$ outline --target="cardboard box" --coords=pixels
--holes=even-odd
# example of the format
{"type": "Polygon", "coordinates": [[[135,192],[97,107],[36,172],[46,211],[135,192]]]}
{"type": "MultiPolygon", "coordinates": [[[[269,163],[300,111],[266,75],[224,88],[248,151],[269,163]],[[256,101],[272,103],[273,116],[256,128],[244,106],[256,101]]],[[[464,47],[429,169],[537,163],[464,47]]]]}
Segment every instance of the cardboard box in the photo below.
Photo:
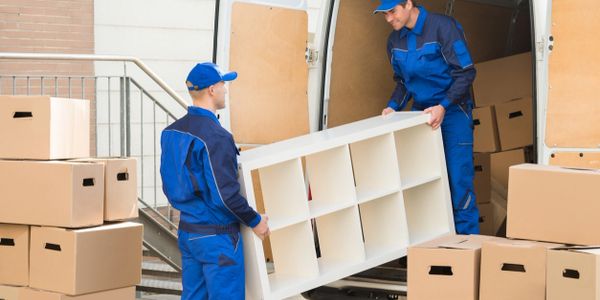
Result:
{"type": "Polygon", "coordinates": [[[58,293],[37,290],[31,289],[25,289],[21,292],[21,296],[20,300],[136,300],[135,289],[133,286],[124,288],[88,294],[77,296],[70,296],[58,293]]]}
{"type": "Polygon", "coordinates": [[[501,151],[505,151],[517,148],[521,148],[533,144],[533,122],[532,101],[532,97],[526,97],[495,105],[495,110],[501,151]]]}
{"type": "Polygon", "coordinates": [[[72,230],[68,229],[48,227],[31,227],[30,275],[30,287],[70,295],[78,295],[126,287],[139,284],[141,277],[142,232],[143,228],[141,224],[125,222],[96,227],[72,230]]]}
{"type": "Polygon", "coordinates": [[[547,300],[577,299],[580,300],[596,300],[600,299],[600,249],[596,248],[591,249],[581,248],[562,248],[548,251],[547,262],[547,289],[546,287],[547,300]]]}
{"type": "Polygon", "coordinates": [[[19,286],[29,286],[29,243],[30,231],[29,226],[23,225],[0,224],[0,284],[19,286]]]}
{"type": "Polygon", "coordinates": [[[493,106],[485,106],[487,107],[476,108],[472,110],[474,128],[473,133],[474,138],[473,149],[474,152],[495,152],[500,151],[500,143],[498,133],[495,111],[493,106]]]}
{"type": "Polygon", "coordinates": [[[531,52],[519,54],[476,64],[477,76],[473,84],[475,103],[477,107],[481,107],[498,104],[502,103],[509,100],[532,95],[533,90],[532,79],[533,78],[531,52]]]}
{"type": "Polygon", "coordinates": [[[8,286],[0,285],[0,300],[22,300],[22,295],[23,291],[27,288],[22,287],[8,286]]]}
{"type": "Polygon", "coordinates": [[[90,157],[90,104],[88,100],[57,98],[46,96],[0,96],[0,141],[0,158],[21,159],[64,159],[84,157],[90,157]]]}
{"type": "Polygon", "coordinates": [[[100,163],[104,165],[104,221],[119,221],[138,217],[137,177],[137,162],[135,158],[87,158],[85,159],[79,159],[74,161],[80,161],[100,163]]]}
{"type": "Polygon", "coordinates": [[[494,209],[492,203],[483,203],[478,205],[479,212],[480,218],[479,216],[480,233],[483,235],[487,235],[492,236],[496,235],[496,231],[494,227],[494,209]]]}
{"type": "Polygon", "coordinates": [[[490,154],[486,153],[474,153],[474,182],[473,180],[475,195],[476,195],[477,203],[489,203],[491,199],[491,167],[490,154]]]}
{"type": "Polygon", "coordinates": [[[494,238],[477,235],[447,235],[432,241],[413,246],[408,249],[408,291],[408,299],[412,300],[449,299],[465,300],[470,299],[478,299],[479,279],[480,251],[482,242],[494,238]]]}
{"type": "Polygon", "coordinates": [[[515,165],[521,164],[525,162],[525,154],[523,149],[516,149],[516,150],[494,153],[490,154],[491,175],[491,179],[492,189],[496,184],[500,188],[506,190],[508,189],[509,173],[509,167],[515,165]]]}
{"type": "Polygon", "coordinates": [[[518,240],[499,239],[484,242],[481,251],[481,269],[480,300],[504,300],[508,299],[515,300],[545,300],[546,282],[546,253],[548,249],[560,247],[561,245],[518,240]]]}
{"type": "Polygon", "coordinates": [[[0,161],[0,215],[0,222],[8,223],[66,227],[82,227],[99,225],[103,223],[104,172],[101,164],[52,161],[0,161]]]}
{"type": "Polygon", "coordinates": [[[492,192],[492,200],[491,202],[493,218],[493,229],[494,235],[502,237],[506,237],[506,226],[507,206],[506,199],[501,197],[499,194],[492,192]]]}
{"type": "Polygon", "coordinates": [[[600,219],[597,214],[600,209],[600,170],[589,170],[571,169],[560,167],[529,164],[510,167],[510,179],[508,195],[508,207],[507,236],[518,238],[583,245],[600,245],[600,235],[597,230],[600,226],[600,219]]]}

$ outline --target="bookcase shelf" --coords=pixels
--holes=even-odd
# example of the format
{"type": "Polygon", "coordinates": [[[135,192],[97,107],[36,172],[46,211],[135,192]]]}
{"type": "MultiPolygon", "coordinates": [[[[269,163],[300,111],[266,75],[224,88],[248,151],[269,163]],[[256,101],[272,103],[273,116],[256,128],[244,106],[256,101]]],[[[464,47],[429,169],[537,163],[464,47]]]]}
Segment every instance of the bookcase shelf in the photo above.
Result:
{"type": "Polygon", "coordinates": [[[259,184],[264,204],[264,211],[270,218],[269,225],[272,231],[270,242],[273,259],[273,272],[267,273],[263,244],[249,228],[243,227],[247,290],[247,299],[280,299],[293,296],[405,255],[407,247],[415,243],[435,238],[442,234],[454,232],[451,202],[440,130],[433,130],[427,125],[428,115],[412,112],[400,112],[385,118],[376,117],[245,151],[239,158],[241,191],[252,206],[257,204],[254,185],[259,184]],[[257,170],[259,174],[260,184],[250,175],[257,170]]]}

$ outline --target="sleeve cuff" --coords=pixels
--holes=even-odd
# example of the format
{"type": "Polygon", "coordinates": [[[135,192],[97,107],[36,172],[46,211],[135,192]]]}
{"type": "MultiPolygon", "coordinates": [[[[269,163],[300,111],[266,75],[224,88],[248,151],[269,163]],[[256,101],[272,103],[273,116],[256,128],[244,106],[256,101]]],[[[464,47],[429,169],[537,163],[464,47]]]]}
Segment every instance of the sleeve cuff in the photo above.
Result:
{"type": "Polygon", "coordinates": [[[440,105],[446,109],[447,111],[448,107],[452,104],[452,102],[450,99],[446,98],[445,98],[440,102],[440,105]]]}
{"type": "Polygon", "coordinates": [[[393,110],[398,111],[400,108],[398,103],[393,99],[391,99],[390,101],[389,99],[387,106],[390,108],[395,109],[393,110]]]}
{"type": "Polygon", "coordinates": [[[249,227],[253,228],[257,226],[260,223],[261,219],[262,219],[260,214],[256,214],[258,215],[248,224],[249,226],[249,227]]]}

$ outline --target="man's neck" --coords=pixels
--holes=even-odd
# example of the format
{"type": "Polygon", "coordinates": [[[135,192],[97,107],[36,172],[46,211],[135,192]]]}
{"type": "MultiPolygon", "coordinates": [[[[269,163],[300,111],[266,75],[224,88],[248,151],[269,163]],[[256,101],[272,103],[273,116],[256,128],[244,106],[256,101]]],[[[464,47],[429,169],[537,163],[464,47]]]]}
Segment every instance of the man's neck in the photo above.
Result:
{"type": "Polygon", "coordinates": [[[409,20],[407,24],[404,26],[407,27],[409,29],[413,29],[416,25],[420,13],[420,9],[417,7],[413,7],[413,9],[411,9],[410,14],[409,20]]]}
{"type": "Polygon", "coordinates": [[[206,100],[198,99],[194,99],[193,101],[193,105],[210,111],[214,114],[216,114],[216,108],[212,105],[211,105],[210,101],[206,100]]]}

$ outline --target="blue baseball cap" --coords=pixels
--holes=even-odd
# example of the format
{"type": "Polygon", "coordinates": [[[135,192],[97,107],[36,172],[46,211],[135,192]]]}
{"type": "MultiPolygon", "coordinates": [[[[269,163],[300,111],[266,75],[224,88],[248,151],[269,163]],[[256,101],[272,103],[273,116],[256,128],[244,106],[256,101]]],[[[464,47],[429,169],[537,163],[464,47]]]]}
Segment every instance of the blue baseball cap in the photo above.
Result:
{"type": "Polygon", "coordinates": [[[223,74],[217,65],[207,62],[197,64],[190,72],[186,80],[186,84],[189,91],[197,90],[201,90],[222,81],[231,81],[237,79],[237,72],[230,72],[223,74]]]}
{"type": "Polygon", "coordinates": [[[397,5],[405,3],[408,0],[380,0],[380,5],[374,10],[373,14],[380,12],[386,12],[392,9],[397,5]]]}

